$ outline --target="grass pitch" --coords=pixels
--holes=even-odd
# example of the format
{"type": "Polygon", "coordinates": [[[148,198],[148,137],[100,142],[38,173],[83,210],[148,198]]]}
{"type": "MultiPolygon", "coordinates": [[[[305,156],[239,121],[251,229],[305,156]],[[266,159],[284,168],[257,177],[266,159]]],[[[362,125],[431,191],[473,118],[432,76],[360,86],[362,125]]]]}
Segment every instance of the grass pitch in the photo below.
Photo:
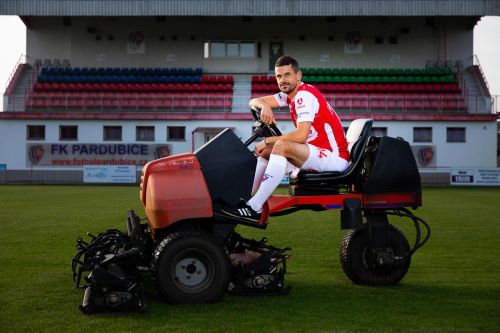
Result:
{"type": "MultiPolygon", "coordinates": [[[[77,306],[82,302],[83,290],[74,288],[71,277],[70,261],[75,252],[75,240],[89,231],[95,233],[113,227],[125,230],[126,213],[130,209],[135,209],[139,216],[144,216],[138,196],[139,187],[82,186],[0,186],[0,328],[4,332],[309,332],[500,332],[500,251],[499,188],[424,188],[424,206],[415,213],[430,223],[433,233],[429,242],[414,255],[409,272],[398,286],[377,288],[353,285],[343,274],[338,259],[338,248],[344,233],[339,226],[339,212],[300,212],[271,220],[267,230],[263,231],[239,226],[238,231],[245,236],[259,239],[265,235],[271,244],[281,247],[289,246],[293,248],[285,283],[293,288],[288,296],[264,297],[241,297],[226,295],[220,303],[208,305],[168,305],[160,300],[147,276],[145,280],[149,309],[146,314],[109,314],[87,316],[80,313],[77,306]]],[[[414,235],[410,221],[390,219],[408,236],[411,245],[414,235]]]]}

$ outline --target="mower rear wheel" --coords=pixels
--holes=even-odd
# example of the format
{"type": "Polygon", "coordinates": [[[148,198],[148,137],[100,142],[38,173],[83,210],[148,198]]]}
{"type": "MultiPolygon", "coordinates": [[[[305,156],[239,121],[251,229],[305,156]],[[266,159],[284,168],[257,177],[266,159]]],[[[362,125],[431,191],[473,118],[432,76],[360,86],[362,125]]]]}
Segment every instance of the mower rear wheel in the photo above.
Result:
{"type": "Polygon", "coordinates": [[[180,304],[205,303],[217,302],[228,288],[230,267],[228,258],[223,248],[209,235],[200,231],[182,231],[169,235],[160,242],[154,251],[151,268],[152,276],[160,293],[168,302],[180,304]]]}
{"type": "MultiPolygon", "coordinates": [[[[366,226],[362,228],[349,230],[344,237],[341,243],[339,254],[342,267],[348,278],[356,284],[375,286],[393,285],[398,283],[406,274],[409,269],[411,262],[411,257],[407,256],[402,259],[397,260],[391,265],[377,266],[373,255],[369,246],[369,232],[366,226]]],[[[389,225],[389,238],[390,248],[395,258],[402,257],[409,253],[410,248],[407,239],[401,231],[392,225],[389,225]]]]}

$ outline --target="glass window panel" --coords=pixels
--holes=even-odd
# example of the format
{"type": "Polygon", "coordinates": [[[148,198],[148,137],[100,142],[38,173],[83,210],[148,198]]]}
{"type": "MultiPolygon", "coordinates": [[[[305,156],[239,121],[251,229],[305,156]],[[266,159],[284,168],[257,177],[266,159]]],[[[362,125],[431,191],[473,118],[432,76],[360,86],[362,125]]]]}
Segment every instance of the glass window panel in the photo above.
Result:
{"type": "Polygon", "coordinates": [[[430,127],[416,127],[414,128],[413,129],[413,141],[416,142],[432,142],[432,128],[430,127]]]}
{"type": "Polygon", "coordinates": [[[385,127],[373,127],[371,130],[371,135],[374,136],[387,136],[387,128],[385,127]]]}
{"type": "Polygon", "coordinates": [[[447,142],[466,142],[466,132],[465,128],[461,128],[449,127],[451,128],[447,128],[447,142]]]}
{"type": "Polygon", "coordinates": [[[27,125],[27,140],[45,140],[45,125],[27,125]]]}
{"type": "Polygon", "coordinates": [[[168,126],[167,129],[167,140],[170,141],[184,141],[185,139],[185,127],[181,126],[168,126]]]}
{"type": "Polygon", "coordinates": [[[59,134],[60,140],[77,140],[78,138],[78,127],[76,126],[60,126],[60,129],[59,134]]]}
{"type": "Polygon", "coordinates": [[[255,55],[255,43],[251,42],[242,42],[240,45],[240,56],[243,57],[254,57],[255,55]]]}
{"type": "Polygon", "coordinates": [[[212,42],[210,46],[210,57],[224,57],[225,55],[225,43],[221,42],[212,42]]]}
{"type": "Polygon", "coordinates": [[[121,141],[122,139],[122,126],[104,126],[103,131],[103,140],[108,141],[121,141]]]}
{"type": "Polygon", "coordinates": [[[154,126],[137,126],[136,129],[136,141],[154,141],[154,126]]]}
{"type": "Polygon", "coordinates": [[[227,43],[227,56],[230,57],[236,57],[238,56],[238,52],[239,44],[234,42],[229,42],[231,43],[227,43]]]}

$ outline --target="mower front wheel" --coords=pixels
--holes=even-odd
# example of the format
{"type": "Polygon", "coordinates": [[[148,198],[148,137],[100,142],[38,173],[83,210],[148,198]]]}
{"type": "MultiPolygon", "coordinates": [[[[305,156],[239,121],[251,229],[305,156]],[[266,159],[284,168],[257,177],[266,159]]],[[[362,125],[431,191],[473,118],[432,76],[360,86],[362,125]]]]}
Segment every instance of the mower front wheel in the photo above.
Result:
{"type": "Polygon", "coordinates": [[[160,242],[154,251],[151,268],[152,276],[160,293],[168,302],[177,304],[212,303],[220,299],[228,288],[230,267],[228,258],[223,248],[211,236],[200,231],[182,231],[169,235],[160,242]]]}
{"type": "Polygon", "coordinates": [[[374,286],[395,285],[404,277],[409,269],[411,262],[411,258],[408,254],[410,250],[409,244],[403,233],[398,229],[392,225],[388,225],[388,235],[390,247],[387,250],[396,258],[392,264],[380,266],[376,264],[376,259],[370,246],[369,233],[367,226],[362,228],[349,230],[344,237],[341,243],[339,254],[342,267],[348,278],[356,284],[374,286]]]}

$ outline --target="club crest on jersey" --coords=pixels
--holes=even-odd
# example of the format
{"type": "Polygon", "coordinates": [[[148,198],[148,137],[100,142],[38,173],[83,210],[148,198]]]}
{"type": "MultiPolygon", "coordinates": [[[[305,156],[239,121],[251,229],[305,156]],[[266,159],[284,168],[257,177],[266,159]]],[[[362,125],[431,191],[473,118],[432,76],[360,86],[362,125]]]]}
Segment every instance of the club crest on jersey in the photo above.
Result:
{"type": "Polygon", "coordinates": [[[298,106],[299,105],[302,105],[303,101],[302,97],[301,99],[300,97],[297,101],[298,106]]]}

